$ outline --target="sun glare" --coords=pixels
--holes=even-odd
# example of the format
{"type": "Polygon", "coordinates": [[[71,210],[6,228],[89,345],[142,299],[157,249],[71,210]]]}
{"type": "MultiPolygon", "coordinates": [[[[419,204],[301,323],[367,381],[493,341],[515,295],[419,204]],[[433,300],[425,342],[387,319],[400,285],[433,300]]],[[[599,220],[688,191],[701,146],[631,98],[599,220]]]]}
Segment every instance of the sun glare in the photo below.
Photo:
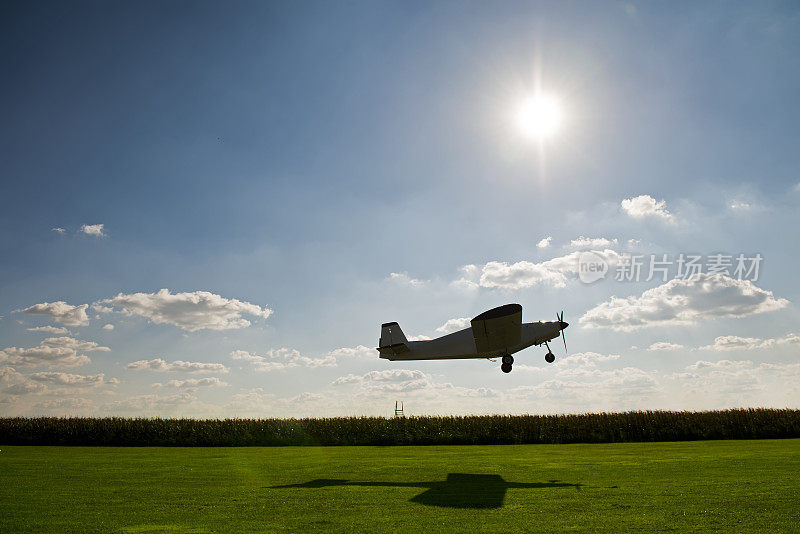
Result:
{"type": "Polygon", "coordinates": [[[561,109],[558,102],[551,97],[537,96],[524,101],[517,107],[516,118],[517,126],[524,135],[533,139],[542,140],[550,137],[558,131],[562,121],[562,116],[561,109]]]}

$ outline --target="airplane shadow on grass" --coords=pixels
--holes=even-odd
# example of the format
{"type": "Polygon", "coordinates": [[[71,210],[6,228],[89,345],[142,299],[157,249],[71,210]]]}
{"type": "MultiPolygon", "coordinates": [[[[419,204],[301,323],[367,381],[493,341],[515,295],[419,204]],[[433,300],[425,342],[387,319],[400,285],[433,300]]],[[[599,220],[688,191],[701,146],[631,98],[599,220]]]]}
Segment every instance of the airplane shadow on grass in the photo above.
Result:
{"type": "Polygon", "coordinates": [[[338,479],[315,479],[305,483],[275,486],[271,489],[300,488],[322,488],[338,486],[383,487],[413,487],[428,488],[424,492],[409,500],[422,505],[458,508],[480,508],[489,509],[502,507],[507,489],[563,488],[574,487],[580,491],[581,484],[565,483],[553,480],[546,482],[523,483],[507,482],[500,475],[484,474],[470,474],[450,473],[445,481],[421,482],[361,482],[338,479]]]}

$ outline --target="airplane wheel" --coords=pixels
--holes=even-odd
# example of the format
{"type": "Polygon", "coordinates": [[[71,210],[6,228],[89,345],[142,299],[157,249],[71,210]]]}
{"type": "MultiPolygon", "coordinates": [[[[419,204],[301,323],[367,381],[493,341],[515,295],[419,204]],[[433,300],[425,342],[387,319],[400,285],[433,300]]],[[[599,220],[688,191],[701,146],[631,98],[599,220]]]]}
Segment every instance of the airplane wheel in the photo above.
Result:
{"type": "Polygon", "coordinates": [[[509,355],[504,355],[502,358],[502,362],[503,364],[507,364],[510,366],[513,364],[514,360],[513,356],[509,355]]]}
{"type": "Polygon", "coordinates": [[[545,355],[545,361],[548,363],[553,363],[555,359],[555,357],[553,353],[549,352],[545,355]]]}
{"type": "Polygon", "coordinates": [[[505,373],[510,373],[512,369],[512,365],[507,363],[503,363],[501,366],[501,370],[505,373]]]}

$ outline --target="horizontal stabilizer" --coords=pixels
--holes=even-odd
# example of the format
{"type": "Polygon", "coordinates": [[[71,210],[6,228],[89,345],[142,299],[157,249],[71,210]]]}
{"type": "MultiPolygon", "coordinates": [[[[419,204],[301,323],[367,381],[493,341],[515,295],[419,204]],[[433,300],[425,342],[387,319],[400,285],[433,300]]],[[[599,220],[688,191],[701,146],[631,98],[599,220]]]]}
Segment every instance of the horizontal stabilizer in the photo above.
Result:
{"type": "Polygon", "coordinates": [[[389,346],[379,347],[378,350],[381,355],[397,355],[405,353],[410,351],[409,347],[404,343],[397,343],[389,346]]]}

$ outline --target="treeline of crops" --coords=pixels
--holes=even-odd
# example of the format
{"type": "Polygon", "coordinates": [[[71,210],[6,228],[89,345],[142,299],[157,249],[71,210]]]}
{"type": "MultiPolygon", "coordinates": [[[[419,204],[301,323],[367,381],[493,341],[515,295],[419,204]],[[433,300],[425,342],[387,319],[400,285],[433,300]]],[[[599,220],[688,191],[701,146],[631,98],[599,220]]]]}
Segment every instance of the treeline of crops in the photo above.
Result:
{"type": "Polygon", "coordinates": [[[692,412],[658,411],[540,416],[536,415],[508,416],[397,417],[393,418],[359,417],[293,419],[197,419],[123,418],[0,418],[0,444],[9,445],[174,446],[403,445],[418,445],[572,443],[778,438],[800,438],[800,410],[778,409],[737,409],[720,411],[692,412]]]}

